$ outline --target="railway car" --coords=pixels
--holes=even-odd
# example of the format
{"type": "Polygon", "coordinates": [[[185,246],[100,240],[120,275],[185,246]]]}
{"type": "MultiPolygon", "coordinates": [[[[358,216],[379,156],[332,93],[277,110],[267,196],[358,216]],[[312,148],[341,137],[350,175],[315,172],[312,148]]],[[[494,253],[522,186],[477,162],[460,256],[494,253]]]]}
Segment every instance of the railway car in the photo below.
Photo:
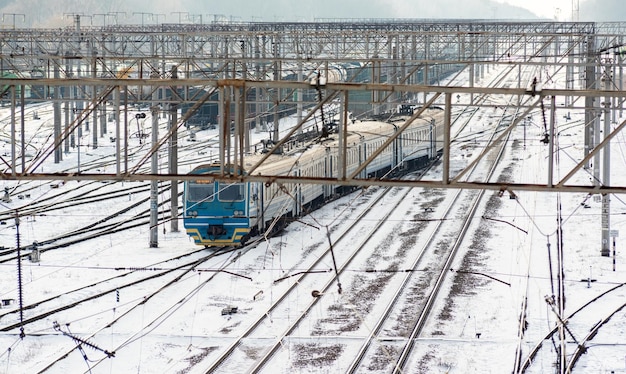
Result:
{"type": "MultiPolygon", "coordinates": [[[[231,183],[216,181],[211,176],[219,175],[220,165],[216,163],[197,166],[191,173],[199,178],[185,182],[183,220],[186,231],[196,244],[211,247],[242,245],[252,237],[261,233],[273,234],[283,228],[290,218],[300,216],[347,191],[346,187],[340,186],[302,183],[266,184],[258,182],[231,183]]],[[[417,119],[361,172],[359,178],[377,178],[392,172],[405,172],[424,166],[440,152],[443,116],[442,110],[428,109],[417,119]]],[[[285,143],[281,153],[272,152],[269,158],[253,173],[261,175],[287,175],[309,177],[334,178],[339,174],[338,135],[331,132],[327,137],[316,137],[310,140],[300,137],[285,143]]],[[[404,115],[390,121],[356,121],[348,126],[346,162],[348,173],[353,171],[391,136],[408,117],[404,115]]],[[[244,157],[244,167],[254,166],[268,149],[244,157]]]]}

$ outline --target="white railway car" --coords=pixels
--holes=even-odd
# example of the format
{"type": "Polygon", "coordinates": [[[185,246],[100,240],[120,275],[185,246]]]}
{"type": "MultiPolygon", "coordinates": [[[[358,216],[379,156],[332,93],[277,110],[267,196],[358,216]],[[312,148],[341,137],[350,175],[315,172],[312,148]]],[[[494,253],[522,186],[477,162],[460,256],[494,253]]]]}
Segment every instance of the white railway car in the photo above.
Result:
{"type": "MultiPolygon", "coordinates": [[[[240,183],[226,183],[214,181],[212,176],[218,176],[220,169],[219,164],[197,166],[190,174],[198,174],[198,179],[185,183],[183,221],[187,232],[199,246],[227,246],[245,243],[252,236],[265,232],[275,233],[281,229],[290,218],[300,216],[321,205],[330,199],[347,192],[347,188],[343,186],[304,183],[266,184],[258,182],[240,183]]],[[[443,118],[443,111],[436,109],[428,109],[417,118],[360,173],[359,178],[377,178],[392,172],[406,172],[423,166],[436,156],[440,149],[443,118]]],[[[286,175],[316,178],[336,178],[339,172],[338,134],[331,132],[328,137],[319,137],[306,141],[295,139],[284,144],[281,154],[273,154],[255,171],[255,175],[286,175]]],[[[394,117],[395,122],[371,121],[357,121],[348,125],[346,164],[348,174],[352,173],[390,137],[397,132],[399,127],[408,117],[394,117]]],[[[244,168],[253,167],[264,155],[260,152],[244,157],[244,168]]]]}

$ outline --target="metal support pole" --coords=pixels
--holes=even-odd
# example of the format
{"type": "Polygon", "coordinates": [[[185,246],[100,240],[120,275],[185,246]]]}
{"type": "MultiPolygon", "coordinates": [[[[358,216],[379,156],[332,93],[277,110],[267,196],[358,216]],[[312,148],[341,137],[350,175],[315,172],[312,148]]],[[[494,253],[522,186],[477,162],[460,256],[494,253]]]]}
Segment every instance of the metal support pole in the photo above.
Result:
{"type": "MultiPolygon", "coordinates": [[[[297,123],[301,123],[303,116],[303,104],[302,102],[303,98],[302,89],[298,88],[296,91],[297,123]]],[[[299,82],[303,81],[303,64],[301,59],[299,59],[298,64],[297,78],[299,82]]],[[[301,127],[297,130],[297,134],[302,134],[302,129],[301,127]]]]}
{"type": "MultiPolygon", "coordinates": [[[[92,98],[92,128],[91,132],[92,136],[92,149],[98,149],[98,116],[97,99],[97,95],[98,89],[96,85],[91,86],[92,98]]],[[[92,78],[95,79],[97,78],[96,69],[97,71],[96,59],[92,57],[92,62],[91,66],[92,72],[92,78]]],[[[91,53],[95,56],[95,50],[91,53]]],[[[102,105],[105,106],[104,102],[102,105]]]]}
{"type": "MultiPolygon", "coordinates": [[[[279,107],[281,95],[281,89],[277,87],[274,90],[274,106],[273,135],[272,140],[276,143],[280,140],[279,129],[279,107]]],[[[278,41],[273,42],[273,79],[276,81],[280,80],[281,72],[281,68],[279,58],[279,50],[280,46],[278,41]]]]}
{"type": "Polygon", "coordinates": [[[103,137],[106,135],[107,131],[107,112],[106,105],[104,102],[100,107],[100,136],[103,137]]]}
{"type": "Polygon", "coordinates": [[[218,109],[218,121],[219,145],[219,154],[220,174],[224,174],[224,166],[226,161],[226,157],[225,157],[227,145],[226,142],[227,138],[226,131],[226,120],[225,118],[226,114],[224,109],[225,105],[225,86],[220,86],[218,93],[219,93],[218,98],[219,102],[218,109]]]}
{"type": "Polygon", "coordinates": [[[226,167],[231,166],[231,111],[230,113],[231,105],[231,90],[229,86],[224,86],[220,92],[221,94],[221,100],[222,116],[220,133],[221,139],[220,144],[221,148],[221,163],[222,173],[227,172],[226,167]]]}
{"type": "MultiPolygon", "coordinates": [[[[171,134],[170,138],[169,159],[168,163],[171,175],[178,175],[178,133],[177,129],[178,123],[178,104],[173,102],[170,106],[170,126],[171,134]]],[[[178,223],[178,181],[172,179],[170,187],[170,214],[171,232],[179,232],[178,223]]],[[[172,67],[171,75],[172,79],[177,79],[178,77],[176,66],[172,67]]]]}
{"type": "MultiPolygon", "coordinates": [[[[568,63],[566,66],[566,76],[565,89],[573,89],[574,77],[574,69],[573,65],[574,59],[573,53],[570,51],[568,54],[568,63]]],[[[566,95],[564,99],[565,101],[565,107],[569,107],[569,106],[573,101],[573,97],[570,95],[566,95]]],[[[570,39],[570,45],[572,42],[570,39]]]]}
{"type": "Polygon", "coordinates": [[[124,152],[124,172],[127,172],[129,169],[128,161],[129,163],[129,130],[128,107],[128,87],[125,88],[124,103],[123,107],[124,109],[123,132],[123,136],[120,134],[118,134],[118,138],[121,137],[124,139],[124,144],[123,148],[124,152]]]}
{"type": "Polygon", "coordinates": [[[244,154],[249,152],[250,148],[249,135],[249,127],[246,121],[246,87],[242,87],[237,89],[239,97],[237,103],[239,107],[239,111],[237,115],[237,119],[239,123],[239,155],[240,169],[243,174],[244,166],[244,154]]]}
{"type": "Polygon", "coordinates": [[[234,175],[239,175],[243,168],[243,159],[240,163],[240,156],[239,152],[241,143],[241,133],[242,135],[241,127],[242,125],[240,121],[241,117],[240,94],[240,88],[236,87],[233,87],[234,101],[235,105],[234,122],[234,129],[233,146],[234,150],[233,155],[233,171],[234,175]]]}
{"type": "MultiPolygon", "coordinates": [[[[450,147],[451,125],[451,106],[452,104],[451,93],[445,93],[445,100],[443,133],[444,138],[443,141],[443,171],[442,180],[443,184],[449,184],[450,176],[450,147]]],[[[434,133],[433,136],[436,142],[437,137],[434,133]]],[[[434,126],[432,130],[436,131],[435,128],[434,126]]],[[[433,156],[436,157],[436,154],[433,156]]]]}
{"type": "MultiPolygon", "coordinates": [[[[69,152],[70,148],[75,148],[76,144],[76,135],[75,131],[77,127],[73,126],[76,116],[76,85],[68,85],[69,95],[69,100],[67,105],[68,115],[68,121],[67,126],[69,133],[69,148],[67,148],[67,152],[69,152]]],[[[73,69],[74,69],[72,60],[68,59],[68,68],[66,72],[68,78],[75,78],[73,73],[73,69]]]]}
{"type": "MultiPolygon", "coordinates": [[[[610,256],[610,195],[607,193],[602,195],[602,246],[601,255],[606,257],[610,256]]],[[[602,154],[603,159],[602,172],[602,186],[610,186],[610,142],[607,142],[604,146],[602,154]]],[[[611,97],[607,96],[604,100],[604,106],[603,110],[604,118],[604,125],[603,130],[604,138],[606,138],[610,135],[611,129],[610,122],[611,118],[611,97]]],[[[603,77],[604,89],[608,91],[611,90],[611,80],[612,82],[611,72],[612,64],[610,60],[604,62],[604,69],[603,77]]]]}
{"type": "MultiPolygon", "coordinates": [[[[61,125],[62,119],[61,114],[61,106],[60,97],[61,87],[56,85],[53,89],[53,96],[54,138],[54,163],[57,164],[63,159],[62,154],[61,125]]],[[[60,77],[60,71],[59,67],[55,63],[54,70],[54,79],[59,81],[60,77]]]]}
{"type": "MultiPolygon", "coordinates": [[[[622,66],[624,61],[624,57],[621,53],[617,56],[617,60],[616,62],[618,67],[618,73],[619,77],[617,80],[617,87],[620,91],[624,91],[624,67],[622,66]]],[[[619,114],[620,118],[622,117],[624,110],[624,99],[618,99],[619,105],[619,114]]]]}
{"type": "Polygon", "coordinates": [[[274,103],[273,126],[273,134],[272,139],[274,143],[278,143],[280,141],[279,128],[279,114],[280,92],[280,88],[275,88],[274,91],[272,99],[273,99],[274,103]]]}
{"type": "MultiPolygon", "coordinates": [[[[611,91],[616,85],[614,79],[617,73],[616,62],[618,58],[614,58],[611,60],[610,71],[609,69],[610,75],[610,82],[608,86],[611,91]]],[[[611,121],[616,124],[617,120],[617,111],[615,110],[618,106],[619,98],[614,96],[611,100],[611,121]]]]}
{"type": "Polygon", "coordinates": [[[20,136],[21,136],[20,142],[21,150],[21,172],[23,175],[25,171],[26,159],[26,151],[25,128],[25,86],[21,84],[20,89],[20,124],[21,132],[20,136]]]}
{"type": "MultiPolygon", "coordinates": [[[[152,144],[152,148],[153,152],[151,158],[151,173],[155,175],[158,174],[158,151],[157,147],[159,142],[158,135],[158,116],[159,112],[158,101],[158,91],[153,88],[151,112],[152,124],[152,144]]],[[[152,249],[158,247],[158,180],[151,180],[150,197],[150,240],[149,244],[152,249]]],[[[152,74],[151,78],[158,78],[158,75],[152,74]]]]}
{"type": "Polygon", "coordinates": [[[15,85],[11,85],[10,88],[11,108],[11,112],[10,116],[11,120],[11,175],[14,176],[16,175],[16,90],[15,85]]]}
{"type": "Polygon", "coordinates": [[[121,138],[120,109],[120,86],[116,86],[114,93],[114,106],[113,111],[115,119],[115,129],[116,127],[115,136],[116,160],[116,174],[117,176],[121,175],[121,138]]]}
{"type": "Polygon", "coordinates": [[[339,134],[338,135],[338,143],[339,149],[338,156],[339,154],[338,167],[340,168],[339,173],[339,177],[341,180],[345,180],[347,175],[347,124],[345,112],[347,111],[347,97],[348,93],[346,90],[340,99],[340,119],[338,127],[339,134]]]}
{"type": "MultiPolygon", "coordinates": [[[[591,153],[593,146],[593,133],[596,121],[594,98],[591,96],[585,96],[585,120],[584,143],[584,153],[583,158],[591,153]]],[[[594,90],[596,87],[596,76],[595,55],[594,47],[595,49],[594,36],[589,36],[587,40],[586,60],[585,77],[585,85],[588,90],[594,90]]],[[[588,164],[584,167],[588,169],[592,166],[588,164]]]]}
{"type": "Polygon", "coordinates": [[[554,160],[555,140],[556,142],[555,133],[556,104],[555,96],[550,97],[550,108],[551,106],[550,115],[550,125],[548,137],[549,154],[548,155],[549,162],[548,167],[548,175],[547,186],[551,187],[553,186],[554,170],[554,160]]]}
{"type": "MultiPolygon", "coordinates": [[[[431,44],[430,46],[431,39],[429,34],[426,34],[424,44],[425,42],[424,49],[424,57],[425,61],[428,61],[430,58],[430,52],[431,44]]],[[[430,83],[429,70],[429,66],[428,62],[425,62],[423,70],[423,85],[429,85],[430,83]]],[[[424,92],[423,101],[424,103],[427,102],[427,92],[424,92]]],[[[470,87],[473,87],[473,78],[474,77],[470,77],[470,87]]],[[[470,68],[472,72],[471,75],[473,76],[473,64],[470,64],[470,68]]]]}
{"type": "MultiPolygon", "coordinates": [[[[64,151],[66,154],[69,153],[70,147],[70,139],[68,135],[69,134],[70,114],[71,109],[70,104],[68,92],[71,92],[71,87],[69,86],[62,87],[63,91],[64,107],[64,151]]],[[[66,63],[65,72],[65,77],[68,78],[72,77],[69,74],[70,68],[69,63],[66,63]]]]}
{"type": "MultiPolygon", "coordinates": [[[[599,98],[591,98],[591,112],[592,116],[589,125],[592,131],[591,134],[593,136],[589,147],[589,151],[593,150],[600,144],[601,140],[600,121],[601,111],[599,98]]],[[[601,169],[601,152],[597,152],[593,158],[593,182],[595,187],[599,187],[601,183],[600,175],[601,169]]],[[[598,88],[595,82],[598,72],[596,71],[594,65],[593,76],[589,79],[593,79],[594,83],[590,89],[594,89],[598,88]]],[[[587,150],[584,155],[587,155],[587,150]]]]}
{"type": "MultiPolygon", "coordinates": [[[[380,66],[378,61],[371,61],[371,79],[374,84],[379,83],[381,78],[380,75],[380,66]]],[[[380,92],[374,89],[371,93],[371,100],[374,105],[373,112],[375,114],[380,114],[381,110],[379,103],[380,99],[380,92]]]]}

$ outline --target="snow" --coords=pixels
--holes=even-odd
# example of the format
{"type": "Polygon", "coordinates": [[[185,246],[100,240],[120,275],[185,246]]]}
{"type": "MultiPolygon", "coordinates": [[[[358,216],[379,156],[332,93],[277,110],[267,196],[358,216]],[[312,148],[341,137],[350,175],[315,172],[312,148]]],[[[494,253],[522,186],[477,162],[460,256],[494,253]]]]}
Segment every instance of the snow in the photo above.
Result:
{"type": "MultiPolygon", "coordinates": [[[[192,272],[177,270],[131,287],[121,287],[132,279],[147,277],[212,253],[195,246],[184,232],[171,232],[168,223],[159,226],[159,248],[150,248],[148,225],[41,253],[41,262],[22,261],[23,298],[26,305],[58,295],[64,295],[23,313],[26,319],[44,309],[62,306],[92,294],[92,288],[70,292],[111,277],[111,282],[95,287],[111,293],[26,326],[23,340],[16,329],[0,334],[0,373],[38,372],[66,352],[72,352],[46,372],[139,373],[204,373],[221,353],[290,287],[297,288],[284,307],[272,311],[258,333],[236,349],[238,358],[220,367],[219,372],[241,373],[284,333],[283,328],[302,317],[297,329],[282,341],[276,359],[261,371],[275,373],[308,372],[344,372],[373,327],[405,273],[391,274],[379,290],[363,289],[381,274],[365,272],[369,269],[408,268],[431,230],[398,237],[416,228],[412,221],[419,214],[438,219],[456,191],[412,189],[409,203],[369,239],[368,254],[349,262],[347,248],[336,253],[338,267],[348,267],[348,275],[342,275],[342,293],[335,282],[326,282],[334,261],[322,255],[328,227],[333,242],[383,189],[373,188],[343,197],[291,224],[281,236],[261,241],[250,249],[211,259],[192,272]],[[292,275],[305,270],[318,259],[320,273],[301,279],[292,275]],[[83,346],[84,354],[75,348],[77,344],[68,334],[88,341],[101,349],[83,346]],[[221,311],[230,306],[238,307],[236,314],[222,315],[221,311]],[[114,280],[132,268],[149,268],[114,280]],[[149,295],[169,282],[174,282],[153,298],[149,295]],[[409,252],[399,264],[394,256],[403,251],[409,252]],[[215,272],[226,263],[230,273],[215,272]],[[312,303],[313,310],[303,317],[302,312],[312,303]],[[314,300],[312,290],[325,294],[314,300]],[[433,206],[433,212],[424,212],[423,206],[433,206]],[[110,359],[103,350],[116,353],[110,359]],[[368,301],[368,292],[378,298],[368,301]]],[[[487,191],[469,231],[461,256],[456,257],[444,287],[456,296],[436,305],[423,334],[417,340],[406,372],[487,373],[513,372],[516,348],[521,344],[523,361],[534,346],[543,342],[543,348],[526,371],[533,373],[553,372],[558,341],[542,340],[559,321],[545,297],[556,293],[555,285],[559,198],[563,221],[566,306],[564,319],[587,302],[626,281],[626,263],[617,237],[615,257],[600,257],[600,230],[601,202],[580,193],[563,194],[522,191],[513,199],[487,191]],[[518,328],[524,302],[528,327],[520,343],[518,328]]],[[[132,190],[104,203],[67,206],[57,211],[20,217],[20,243],[25,247],[106,217],[147,197],[149,192],[132,190]]],[[[29,192],[30,196],[2,204],[7,224],[0,227],[0,246],[15,247],[17,230],[10,213],[24,204],[49,198],[56,203],[98,186],[102,191],[120,191],[147,184],[135,183],[70,182],[51,188],[52,182],[3,182],[3,186],[29,192]]],[[[625,318],[622,310],[602,328],[574,369],[578,372],[626,372],[625,318]]],[[[513,180],[546,181],[547,147],[540,142],[540,128],[519,126],[511,135],[519,144],[507,153],[498,170],[513,180]]],[[[626,300],[626,290],[621,286],[567,321],[576,339],[580,341],[593,325],[626,300]]],[[[580,157],[582,126],[573,126],[570,136],[559,136],[563,171],[580,157]]],[[[1,299],[18,299],[16,261],[0,264],[1,299]]],[[[379,336],[377,347],[382,359],[401,348],[405,341],[387,326],[379,336]]],[[[354,246],[364,241],[379,218],[369,218],[357,232],[348,233],[346,241],[354,246]]],[[[626,211],[621,196],[613,196],[612,229],[621,230],[626,220],[618,218],[626,211]]],[[[451,166],[455,172],[467,165],[480,150],[471,148],[455,154],[451,166]]],[[[17,309],[17,301],[0,309],[0,327],[19,322],[19,314],[4,314],[17,309]]],[[[81,163],[111,154],[111,147],[104,146],[81,153],[81,163]]],[[[73,150],[60,165],[44,164],[46,170],[75,166],[78,156],[73,150]]],[[[623,142],[613,143],[613,168],[624,163],[623,142]]],[[[385,196],[375,212],[393,204],[400,196],[400,190],[385,196]]],[[[147,209],[148,201],[130,209],[121,216],[128,218],[147,209]]],[[[196,133],[198,142],[215,136],[213,129],[196,133]]],[[[367,365],[373,372],[383,372],[371,358],[367,365]]],[[[582,172],[574,177],[583,184],[589,176],[582,172]]],[[[574,350],[573,338],[568,336],[567,353],[574,350]]],[[[40,125],[51,125],[42,110],[40,125]]],[[[582,122],[582,113],[572,113],[573,121],[582,122]]],[[[1,114],[5,124],[9,115],[4,107],[1,114]]],[[[394,315],[393,320],[400,326],[402,315],[394,315]]],[[[424,272],[429,264],[418,264],[419,272],[424,272]]],[[[450,240],[445,235],[437,234],[437,240],[450,240]]]]}

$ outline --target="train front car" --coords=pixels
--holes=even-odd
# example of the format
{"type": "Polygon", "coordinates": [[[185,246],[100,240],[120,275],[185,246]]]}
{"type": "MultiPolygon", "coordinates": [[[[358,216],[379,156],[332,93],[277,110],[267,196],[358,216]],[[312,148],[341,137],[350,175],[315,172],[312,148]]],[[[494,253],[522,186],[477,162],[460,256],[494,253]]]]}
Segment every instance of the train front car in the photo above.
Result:
{"type": "MultiPolygon", "coordinates": [[[[224,183],[200,178],[185,182],[183,222],[187,233],[194,240],[195,244],[207,247],[220,247],[244,244],[250,233],[250,222],[247,203],[248,183],[224,183]]],[[[190,174],[204,175],[208,174],[219,173],[219,165],[202,165],[194,169],[190,174]]]]}

